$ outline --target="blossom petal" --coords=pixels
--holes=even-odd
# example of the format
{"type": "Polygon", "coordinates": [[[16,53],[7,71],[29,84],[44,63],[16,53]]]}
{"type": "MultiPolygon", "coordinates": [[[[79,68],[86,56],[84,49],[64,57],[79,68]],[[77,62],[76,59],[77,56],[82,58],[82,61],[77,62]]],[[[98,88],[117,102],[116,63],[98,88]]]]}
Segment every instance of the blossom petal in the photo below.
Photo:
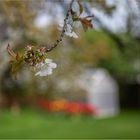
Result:
{"type": "Polygon", "coordinates": [[[74,32],[72,32],[72,37],[74,38],[78,38],[78,35],[74,32]]]}
{"type": "Polygon", "coordinates": [[[45,63],[51,63],[52,61],[52,59],[50,59],[46,58],[45,61],[45,63]]]}
{"type": "Polygon", "coordinates": [[[48,69],[40,71],[35,74],[35,76],[39,76],[37,75],[41,76],[45,76],[50,75],[52,74],[52,70],[53,69],[49,68],[48,69]]]}
{"type": "Polygon", "coordinates": [[[51,75],[52,73],[52,69],[50,68],[49,67],[46,71],[47,76],[48,75],[51,75]]]}
{"type": "Polygon", "coordinates": [[[72,26],[69,24],[67,24],[67,29],[66,27],[67,32],[72,32],[72,26]]]}
{"type": "Polygon", "coordinates": [[[40,71],[36,73],[35,72],[35,76],[36,76],[40,75],[40,71]]]}
{"type": "Polygon", "coordinates": [[[78,38],[78,35],[74,32],[65,32],[65,35],[75,38],[78,38]]]}
{"type": "Polygon", "coordinates": [[[35,76],[44,76],[51,75],[53,71],[53,69],[57,67],[57,64],[53,63],[52,60],[53,59],[47,59],[49,58],[45,59],[45,62],[44,63],[40,63],[36,65],[36,68],[39,70],[36,74],[35,72],[35,76]]]}
{"type": "Polygon", "coordinates": [[[57,64],[55,63],[51,63],[50,62],[49,67],[54,68],[58,67],[57,66],[57,64]]]}
{"type": "Polygon", "coordinates": [[[40,63],[36,65],[36,69],[37,68],[39,69],[44,66],[44,63],[40,63]]]}

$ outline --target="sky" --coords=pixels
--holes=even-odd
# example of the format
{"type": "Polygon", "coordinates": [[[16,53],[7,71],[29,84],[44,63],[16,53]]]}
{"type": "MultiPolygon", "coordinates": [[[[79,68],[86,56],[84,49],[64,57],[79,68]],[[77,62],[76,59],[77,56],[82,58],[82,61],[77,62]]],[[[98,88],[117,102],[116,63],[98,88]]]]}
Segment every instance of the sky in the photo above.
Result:
{"type": "Polygon", "coordinates": [[[104,13],[105,12],[94,7],[93,6],[92,11],[96,17],[98,17],[104,26],[108,28],[110,30],[114,32],[125,32],[127,27],[127,24],[128,12],[126,11],[127,7],[127,0],[106,0],[107,4],[110,6],[116,5],[116,9],[113,11],[112,15],[108,15],[104,13]]]}
{"type": "MultiPolygon", "coordinates": [[[[110,6],[116,5],[116,9],[113,11],[112,15],[107,15],[103,10],[99,9],[96,7],[91,7],[91,6],[89,3],[88,5],[90,9],[90,13],[94,15],[96,16],[94,17],[98,17],[104,26],[111,31],[115,33],[119,32],[119,33],[128,31],[127,30],[127,23],[128,17],[130,14],[135,17],[135,15],[139,15],[139,16],[132,20],[133,27],[132,32],[137,35],[139,35],[140,33],[140,29],[139,25],[140,21],[140,11],[138,6],[136,0],[106,0],[107,5],[110,6]],[[128,7],[129,5],[129,9],[128,7]]],[[[53,8],[50,8],[53,6],[54,11],[54,15],[53,16],[48,13],[50,12],[45,11],[45,12],[43,11],[39,13],[35,21],[35,25],[40,28],[42,28],[46,27],[51,24],[54,20],[59,23],[57,24],[62,24],[63,22],[64,17],[63,12],[64,12],[61,6],[56,4],[52,3],[52,5],[49,5],[49,8],[47,7],[49,10],[53,8]]],[[[93,21],[94,27],[96,29],[100,29],[100,26],[98,22],[93,21]]],[[[48,2],[47,3],[48,5],[48,2]]]]}
{"type": "MultiPolygon", "coordinates": [[[[126,0],[106,0],[106,2],[109,6],[116,5],[116,9],[111,16],[107,16],[103,11],[98,9],[94,7],[91,7],[91,12],[101,20],[104,25],[105,26],[110,30],[114,32],[125,32],[126,30],[126,25],[128,13],[126,11],[126,0]]],[[[53,17],[45,12],[46,13],[42,12],[43,13],[39,13],[35,21],[35,25],[40,28],[43,28],[49,25],[53,22],[53,17]]],[[[57,14],[56,19],[57,22],[58,20],[58,24],[62,23],[64,17],[62,11],[63,13],[62,7],[58,6],[55,5],[55,10],[57,14]]],[[[95,25],[95,27],[97,26],[99,25],[95,25]]]]}

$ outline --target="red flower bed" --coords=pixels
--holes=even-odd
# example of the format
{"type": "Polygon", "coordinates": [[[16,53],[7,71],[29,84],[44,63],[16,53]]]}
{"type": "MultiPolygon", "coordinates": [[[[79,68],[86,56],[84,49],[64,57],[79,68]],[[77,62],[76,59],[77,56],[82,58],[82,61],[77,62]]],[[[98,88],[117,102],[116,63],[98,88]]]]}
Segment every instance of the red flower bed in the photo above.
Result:
{"type": "Polygon", "coordinates": [[[70,102],[65,100],[60,100],[50,101],[43,99],[38,99],[36,103],[37,103],[37,107],[38,105],[41,109],[51,112],[64,112],[70,114],[85,114],[92,115],[96,113],[96,108],[93,106],[89,104],[85,103],[74,102],[70,102]]]}

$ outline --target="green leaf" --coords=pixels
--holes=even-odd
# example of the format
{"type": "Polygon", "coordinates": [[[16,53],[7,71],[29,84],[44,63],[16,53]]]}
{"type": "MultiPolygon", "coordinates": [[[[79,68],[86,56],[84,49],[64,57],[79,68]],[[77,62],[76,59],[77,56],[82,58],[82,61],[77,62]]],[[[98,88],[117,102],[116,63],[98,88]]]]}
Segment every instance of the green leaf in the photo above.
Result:
{"type": "Polygon", "coordinates": [[[80,16],[82,14],[84,9],[82,5],[79,0],[77,1],[79,6],[80,12],[80,16]]]}
{"type": "Polygon", "coordinates": [[[73,22],[74,21],[80,21],[80,20],[79,16],[75,15],[72,15],[73,22]]]}

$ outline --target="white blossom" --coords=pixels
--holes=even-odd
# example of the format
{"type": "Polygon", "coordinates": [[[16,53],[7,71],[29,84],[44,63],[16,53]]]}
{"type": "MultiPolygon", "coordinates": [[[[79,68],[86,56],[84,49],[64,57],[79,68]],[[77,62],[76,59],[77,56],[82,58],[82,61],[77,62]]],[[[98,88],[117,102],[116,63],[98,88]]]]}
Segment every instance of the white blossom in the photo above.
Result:
{"type": "Polygon", "coordinates": [[[47,76],[52,74],[53,70],[53,69],[57,67],[57,64],[53,62],[52,63],[52,59],[47,59],[49,58],[45,59],[45,62],[44,63],[42,62],[36,65],[36,69],[39,70],[35,75],[35,76],[39,76],[37,75],[42,76],[47,76]]]}
{"type": "Polygon", "coordinates": [[[65,34],[66,35],[74,38],[78,38],[78,36],[73,30],[72,26],[69,24],[67,24],[66,27],[65,31],[66,29],[65,34]]]}
{"type": "MultiPolygon", "coordinates": [[[[64,34],[70,37],[77,38],[78,38],[78,36],[73,30],[73,26],[72,28],[71,24],[67,23],[65,29],[65,33],[64,34]]],[[[62,30],[63,25],[60,25],[60,30],[62,30]]]]}

